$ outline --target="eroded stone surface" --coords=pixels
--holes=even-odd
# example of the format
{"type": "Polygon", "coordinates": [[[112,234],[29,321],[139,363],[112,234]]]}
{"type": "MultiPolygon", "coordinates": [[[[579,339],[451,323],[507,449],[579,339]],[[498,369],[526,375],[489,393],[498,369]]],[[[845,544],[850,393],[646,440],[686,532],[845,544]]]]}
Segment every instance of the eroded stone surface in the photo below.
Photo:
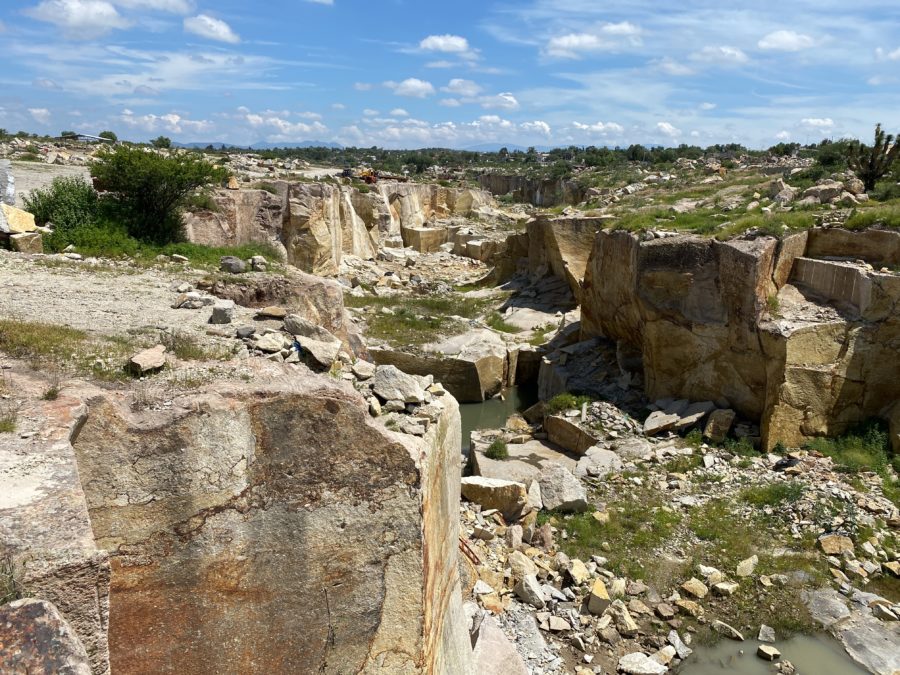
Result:
{"type": "Polygon", "coordinates": [[[176,400],[170,413],[133,413],[116,394],[97,393],[90,401],[91,413],[75,446],[97,541],[113,553],[110,640],[113,669],[117,672],[204,672],[210,671],[285,672],[313,669],[320,672],[422,672],[437,667],[470,668],[455,572],[456,535],[452,517],[459,495],[452,465],[459,452],[459,414],[452,399],[421,441],[393,435],[371,422],[362,397],[318,377],[291,375],[251,387],[224,385],[176,400]]]}

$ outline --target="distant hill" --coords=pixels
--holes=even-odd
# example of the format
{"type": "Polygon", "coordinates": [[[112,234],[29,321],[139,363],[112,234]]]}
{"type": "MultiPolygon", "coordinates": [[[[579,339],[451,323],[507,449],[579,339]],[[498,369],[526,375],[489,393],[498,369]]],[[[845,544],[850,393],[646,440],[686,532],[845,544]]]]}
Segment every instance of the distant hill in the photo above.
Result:
{"type": "MultiPolygon", "coordinates": [[[[489,143],[464,147],[463,150],[477,152],[498,152],[504,147],[510,152],[527,152],[529,146],[523,146],[512,144],[489,143]]],[[[537,152],[546,152],[558,146],[534,146],[537,152]]]]}
{"type": "Polygon", "coordinates": [[[238,145],[220,142],[202,142],[180,143],[174,142],[173,145],[177,147],[196,149],[203,149],[211,145],[214,149],[242,149],[246,150],[248,147],[254,150],[267,150],[279,148],[299,148],[322,147],[334,149],[343,149],[342,145],[336,143],[316,140],[309,140],[295,143],[273,143],[261,141],[248,146],[244,145],[238,145]]]}

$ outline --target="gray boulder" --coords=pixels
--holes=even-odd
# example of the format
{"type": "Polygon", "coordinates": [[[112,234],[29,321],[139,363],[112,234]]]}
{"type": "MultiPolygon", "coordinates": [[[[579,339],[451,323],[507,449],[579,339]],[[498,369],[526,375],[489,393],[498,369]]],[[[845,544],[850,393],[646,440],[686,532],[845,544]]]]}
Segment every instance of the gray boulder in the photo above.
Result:
{"type": "Polygon", "coordinates": [[[295,336],[308,338],[324,342],[328,342],[337,339],[334,335],[324,328],[312,322],[297,314],[289,314],[284,317],[284,330],[295,336]]]}
{"type": "Polygon", "coordinates": [[[589,507],[586,490],[580,480],[564,467],[553,462],[545,462],[543,466],[539,480],[542,501],[544,508],[563,512],[578,513],[587,511],[589,507]]]}
{"type": "Polygon", "coordinates": [[[422,403],[425,398],[425,393],[418,379],[401,371],[394,366],[379,366],[372,380],[373,392],[381,399],[385,401],[394,400],[400,400],[406,403],[422,403]]]}
{"type": "Polygon", "coordinates": [[[230,324],[232,321],[235,304],[233,300],[222,299],[216,301],[213,307],[209,323],[214,324],[230,324]]]}
{"type": "Polygon", "coordinates": [[[245,272],[247,267],[245,262],[239,258],[234,256],[223,256],[220,260],[220,270],[232,274],[239,274],[245,272]]]}

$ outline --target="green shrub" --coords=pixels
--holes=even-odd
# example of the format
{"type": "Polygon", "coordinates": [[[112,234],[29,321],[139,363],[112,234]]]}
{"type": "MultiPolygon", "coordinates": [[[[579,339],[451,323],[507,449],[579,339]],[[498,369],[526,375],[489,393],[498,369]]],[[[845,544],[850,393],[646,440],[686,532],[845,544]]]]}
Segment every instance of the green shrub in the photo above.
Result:
{"type": "Polygon", "coordinates": [[[883,181],[877,184],[874,190],[870,191],[869,195],[871,199],[881,202],[900,199],[900,182],[894,179],[883,181]]]}
{"type": "Polygon", "coordinates": [[[494,460],[504,460],[509,457],[507,444],[501,439],[495,439],[488,447],[484,453],[487,458],[494,460]]]}
{"type": "Polygon", "coordinates": [[[163,244],[184,239],[181,212],[190,196],[199,188],[225,179],[227,172],[214,166],[195,153],[188,153],[166,156],[137,147],[123,146],[103,151],[91,165],[91,173],[100,188],[109,193],[108,198],[118,219],[125,224],[129,234],[137,239],[163,244]]]}
{"type": "Polygon", "coordinates": [[[93,256],[113,258],[120,257],[135,257],[141,249],[141,242],[130,236],[123,225],[107,221],[102,221],[95,224],[91,224],[70,230],[55,231],[43,241],[46,249],[50,251],[60,251],[71,245],[75,246],[82,255],[93,256]]]}
{"type": "Polygon", "coordinates": [[[35,216],[35,220],[41,225],[52,223],[56,232],[65,233],[94,223],[98,215],[98,196],[92,185],[82,177],[55,177],[49,187],[43,189],[39,188],[32,191],[24,200],[24,208],[35,216]]]}

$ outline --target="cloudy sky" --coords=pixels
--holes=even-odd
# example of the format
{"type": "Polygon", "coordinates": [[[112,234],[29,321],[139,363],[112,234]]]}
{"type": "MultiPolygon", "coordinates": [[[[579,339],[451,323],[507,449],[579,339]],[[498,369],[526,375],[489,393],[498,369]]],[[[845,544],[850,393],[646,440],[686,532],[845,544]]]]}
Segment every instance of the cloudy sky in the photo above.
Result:
{"type": "Polygon", "coordinates": [[[869,137],[876,122],[900,132],[900,3],[896,0],[755,0],[683,0],[677,3],[642,0],[551,0],[419,2],[402,0],[5,0],[0,5],[0,128],[58,134],[63,128],[93,133],[110,128],[124,138],[142,140],[164,134],[180,141],[289,142],[316,139],[351,145],[397,147],[509,145],[606,145],[738,142],[763,148],[782,140],[806,142],[847,135],[869,137]]]}

